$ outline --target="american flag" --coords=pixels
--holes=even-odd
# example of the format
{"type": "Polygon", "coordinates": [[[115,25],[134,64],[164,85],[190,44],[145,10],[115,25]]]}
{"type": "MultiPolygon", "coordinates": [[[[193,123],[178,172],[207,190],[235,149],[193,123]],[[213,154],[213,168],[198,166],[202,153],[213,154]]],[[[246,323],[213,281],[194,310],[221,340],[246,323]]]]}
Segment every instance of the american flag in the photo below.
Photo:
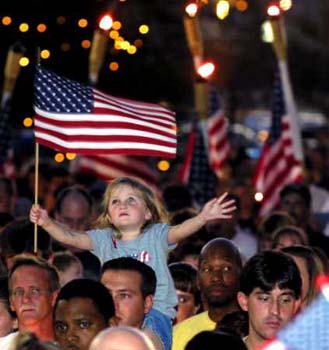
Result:
{"type": "Polygon", "coordinates": [[[210,167],[208,158],[207,143],[207,136],[206,125],[202,121],[194,124],[193,130],[190,135],[189,138],[186,151],[185,160],[182,171],[180,175],[180,180],[188,186],[194,199],[198,204],[199,206],[203,206],[207,201],[216,196],[218,180],[215,174],[210,167]]]}
{"type": "Polygon", "coordinates": [[[196,202],[201,206],[209,200],[217,195],[218,179],[216,175],[228,159],[230,151],[230,147],[228,137],[228,122],[223,113],[220,107],[220,100],[218,92],[212,85],[208,85],[209,97],[209,116],[208,120],[195,123],[193,130],[189,137],[185,159],[182,171],[180,175],[180,179],[183,183],[187,184],[196,202]]]}
{"type": "Polygon", "coordinates": [[[209,154],[209,162],[212,169],[216,173],[225,165],[229,157],[230,153],[230,147],[228,135],[228,128],[229,124],[227,119],[225,116],[223,111],[220,107],[220,99],[219,95],[212,85],[210,86],[209,99],[209,104],[210,116],[208,120],[208,132],[209,154]]]}
{"type": "Polygon", "coordinates": [[[159,173],[148,164],[148,160],[143,157],[126,156],[116,155],[98,155],[96,156],[81,156],[72,162],[72,171],[92,174],[103,180],[108,181],[121,176],[132,176],[140,178],[152,188],[156,188],[159,180],[159,173]]]}
{"type": "Polygon", "coordinates": [[[176,157],[176,130],[175,113],[159,105],[135,101],[111,96],[93,88],[58,75],[38,66],[35,77],[35,103],[34,107],[36,114],[34,123],[36,142],[48,147],[64,152],[68,152],[91,155],[108,154],[140,155],[157,156],[172,158],[176,157]]]}
{"type": "Polygon", "coordinates": [[[253,181],[255,189],[263,194],[259,215],[264,216],[279,204],[279,194],[282,188],[287,184],[300,182],[302,179],[302,157],[301,136],[298,124],[298,117],[292,95],[287,68],[285,62],[279,62],[280,74],[276,74],[274,85],[272,108],[272,122],[269,137],[263,148],[263,150],[257,165],[253,181]]]}
{"type": "Polygon", "coordinates": [[[314,302],[311,304],[300,314],[295,317],[295,319],[279,332],[274,340],[268,343],[264,344],[263,350],[329,350],[329,330],[328,326],[329,322],[329,286],[327,281],[322,287],[322,291],[314,302]]]}

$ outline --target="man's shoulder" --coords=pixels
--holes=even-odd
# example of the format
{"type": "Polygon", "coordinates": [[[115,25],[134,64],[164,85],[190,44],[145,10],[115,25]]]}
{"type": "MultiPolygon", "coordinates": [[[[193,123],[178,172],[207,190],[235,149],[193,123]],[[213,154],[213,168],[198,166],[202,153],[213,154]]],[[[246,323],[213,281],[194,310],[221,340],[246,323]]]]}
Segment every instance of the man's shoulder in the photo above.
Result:
{"type": "Polygon", "coordinates": [[[209,318],[207,311],[201,313],[191,317],[181,322],[174,326],[173,331],[173,350],[184,350],[185,347],[189,340],[193,338],[193,336],[202,331],[207,330],[213,330],[217,324],[209,318]]]}
{"type": "Polygon", "coordinates": [[[3,337],[0,337],[0,349],[3,350],[15,350],[16,346],[15,341],[18,334],[18,332],[13,332],[15,333],[11,333],[3,337]]]}

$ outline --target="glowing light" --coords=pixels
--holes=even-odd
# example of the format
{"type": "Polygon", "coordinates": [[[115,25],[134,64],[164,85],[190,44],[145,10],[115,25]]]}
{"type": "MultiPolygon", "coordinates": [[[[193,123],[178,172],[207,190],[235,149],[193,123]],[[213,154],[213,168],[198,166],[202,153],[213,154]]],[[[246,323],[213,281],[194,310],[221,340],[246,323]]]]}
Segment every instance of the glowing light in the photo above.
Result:
{"type": "Polygon", "coordinates": [[[64,25],[66,22],[66,18],[63,16],[58,16],[57,19],[57,24],[60,25],[64,25]]]}
{"type": "Polygon", "coordinates": [[[68,43],[62,43],[61,46],[60,45],[62,51],[66,52],[70,50],[71,48],[70,44],[68,43]]]}
{"type": "Polygon", "coordinates": [[[260,192],[256,192],[258,193],[255,193],[254,197],[255,201],[260,202],[262,201],[264,197],[262,193],[260,192]]]}
{"type": "Polygon", "coordinates": [[[292,1],[290,0],[280,0],[280,8],[284,11],[288,11],[292,6],[292,1]]]}
{"type": "Polygon", "coordinates": [[[114,21],[112,27],[113,29],[117,30],[121,29],[122,25],[120,21],[114,21]]]}
{"type": "Polygon", "coordinates": [[[66,159],[71,160],[75,159],[76,158],[76,154],[74,153],[67,153],[65,154],[66,158],[66,159]]]}
{"type": "Polygon", "coordinates": [[[2,19],[2,24],[6,26],[11,24],[12,22],[12,21],[11,17],[7,16],[4,16],[2,19]]]}
{"type": "Polygon", "coordinates": [[[129,46],[130,48],[130,43],[127,41],[122,41],[121,44],[121,49],[124,50],[128,50],[129,46]]]}
{"type": "Polygon", "coordinates": [[[246,11],[248,9],[248,5],[247,1],[243,0],[238,0],[235,5],[235,6],[237,9],[238,10],[242,12],[246,11]]]}
{"type": "Polygon", "coordinates": [[[43,33],[47,30],[47,26],[43,23],[41,23],[37,25],[37,28],[36,28],[39,33],[43,33]]]}
{"type": "Polygon", "coordinates": [[[281,12],[279,6],[274,4],[270,5],[267,9],[267,14],[272,17],[274,17],[279,16],[281,12]]]}
{"type": "Polygon", "coordinates": [[[120,50],[121,48],[121,41],[117,40],[116,40],[114,44],[114,48],[117,50],[120,50]]]}
{"type": "Polygon", "coordinates": [[[119,64],[116,62],[111,62],[109,65],[109,69],[112,71],[117,71],[119,68],[119,64]]]}
{"type": "Polygon", "coordinates": [[[28,128],[32,126],[33,124],[33,119],[29,117],[25,117],[27,118],[24,118],[23,123],[24,127],[28,128]]]}
{"type": "Polygon", "coordinates": [[[142,34],[147,34],[149,31],[149,27],[146,25],[144,24],[139,27],[139,32],[142,34]]]}
{"type": "Polygon", "coordinates": [[[187,6],[185,8],[185,12],[191,17],[195,17],[198,11],[198,5],[195,3],[194,2],[187,4],[187,6]]]}
{"type": "Polygon", "coordinates": [[[170,168],[170,163],[166,160],[162,160],[158,162],[157,166],[159,170],[165,172],[169,170],[170,168]]]}
{"type": "Polygon", "coordinates": [[[143,41],[141,39],[137,39],[134,41],[134,45],[138,48],[139,48],[143,45],[143,41]]]}
{"type": "Polygon", "coordinates": [[[116,30],[111,30],[109,34],[109,37],[114,40],[118,38],[119,36],[119,32],[116,30]]]}
{"type": "Polygon", "coordinates": [[[50,56],[50,51],[45,49],[46,50],[42,50],[40,53],[40,57],[44,59],[48,59],[50,56]]]}
{"type": "Polygon", "coordinates": [[[262,41],[266,42],[267,43],[272,43],[274,39],[274,35],[272,27],[270,21],[266,21],[262,24],[261,28],[262,36],[262,41]]]}
{"type": "Polygon", "coordinates": [[[81,43],[81,47],[85,49],[87,49],[91,47],[91,41],[87,39],[83,40],[81,43]]]}
{"type": "Polygon", "coordinates": [[[210,77],[214,72],[215,68],[215,65],[213,63],[209,62],[203,64],[198,68],[197,72],[202,78],[206,79],[210,77]]]}
{"type": "Polygon", "coordinates": [[[54,156],[54,160],[58,163],[60,163],[64,161],[65,159],[65,157],[63,153],[58,153],[54,156]]]}
{"type": "Polygon", "coordinates": [[[127,50],[128,54],[134,54],[138,51],[137,50],[136,46],[132,45],[131,44],[127,50]]]}
{"type": "Polygon", "coordinates": [[[29,62],[29,59],[26,57],[22,57],[21,59],[20,57],[19,64],[21,67],[25,67],[28,66],[29,62]]]}
{"type": "Polygon", "coordinates": [[[216,15],[219,19],[223,20],[224,19],[228,16],[230,8],[230,5],[228,1],[226,0],[219,0],[217,4],[216,5],[216,15]]]}
{"type": "Polygon", "coordinates": [[[80,20],[79,18],[78,25],[80,28],[86,28],[88,26],[88,22],[87,19],[83,18],[81,18],[80,20]]]}
{"type": "Polygon", "coordinates": [[[101,19],[99,23],[99,27],[104,30],[108,30],[111,29],[111,28],[113,24],[113,20],[111,16],[107,14],[108,15],[104,15],[101,19]]]}
{"type": "Polygon", "coordinates": [[[19,26],[19,30],[22,32],[27,32],[29,29],[29,25],[26,23],[21,23],[19,26]]]}

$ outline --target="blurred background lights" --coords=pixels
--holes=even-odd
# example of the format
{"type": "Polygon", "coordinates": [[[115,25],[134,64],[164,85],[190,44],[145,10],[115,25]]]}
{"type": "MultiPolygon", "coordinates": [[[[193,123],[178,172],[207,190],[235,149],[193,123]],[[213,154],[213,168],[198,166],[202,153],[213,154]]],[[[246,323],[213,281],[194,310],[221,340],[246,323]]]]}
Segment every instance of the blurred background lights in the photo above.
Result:
{"type": "Polygon", "coordinates": [[[66,22],[66,18],[63,16],[58,16],[56,20],[58,25],[64,25],[66,22]]]}
{"type": "Polygon", "coordinates": [[[23,123],[24,127],[28,128],[32,126],[33,124],[33,119],[29,117],[25,117],[27,118],[24,118],[23,123]]]}
{"type": "Polygon", "coordinates": [[[108,30],[111,29],[113,22],[112,18],[111,16],[107,14],[108,15],[104,15],[101,19],[99,23],[99,27],[104,30],[108,30]]]}
{"type": "Polygon", "coordinates": [[[149,27],[146,25],[144,24],[139,27],[139,32],[142,34],[147,34],[149,31],[149,27]]]}
{"type": "Polygon", "coordinates": [[[63,153],[58,153],[54,156],[54,160],[58,163],[60,163],[64,161],[65,159],[65,157],[63,153]]]}
{"type": "Polygon", "coordinates": [[[143,41],[141,39],[137,39],[134,41],[134,45],[138,48],[139,48],[143,45],[143,41]]]}
{"type": "Polygon", "coordinates": [[[216,5],[216,15],[219,19],[223,20],[224,19],[229,15],[230,5],[228,1],[224,0],[219,0],[216,5]]]}
{"type": "Polygon", "coordinates": [[[114,30],[118,30],[121,29],[122,25],[120,21],[114,21],[112,27],[114,30]]]}
{"type": "Polygon", "coordinates": [[[290,0],[280,0],[280,8],[284,11],[288,11],[292,6],[292,1],[290,0]]]}
{"type": "Polygon", "coordinates": [[[262,41],[268,43],[272,43],[274,39],[274,35],[270,21],[266,21],[262,24],[261,29],[262,36],[261,34],[262,41]]]}
{"type": "Polygon", "coordinates": [[[67,153],[65,154],[66,158],[66,159],[71,160],[75,159],[76,158],[76,154],[74,153],[67,153]]]}
{"type": "Polygon", "coordinates": [[[159,170],[165,172],[169,170],[170,168],[170,163],[166,160],[162,160],[158,162],[157,166],[159,170]]]}
{"type": "Polygon", "coordinates": [[[280,10],[279,6],[278,6],[274,4],[270,5],[267,9],[267,13],[268,15],[273,17],[281,15],[280,14],[280,10]]]}
{"type": "Polygon", "coordinates": [[[38,32],[42,33],[46,31],[47,30],[47,26],[43,23],[39,23],[41,24],[38,24],[37,29],[38,32]]]}
{"type": "Polygon", "coordinates": [[[109,34],[109,37],[114,40],[118,38],[119,36],[119,32],[116,30],[111,30],[109,34]]]}
{"type": "Polygon", "coordinates": [[[79,18],[78,25],[80,28],[86,28],[88,26],[88,22],[85,18],[81,18],[80,20],[79,18]]]}
{"type": "Polygon", "coordinates": [[[117,71],[119,68],[119,64],[116,62],[111,62],[109,65],[109,69],[112,71],[117,71]]]}
{"type": "Polygon", "coordinates": [[[83,40],[81,43],[81,47],[85,49],[87,49],[91,47],[91,41],[87,39],[83,40]]]}
{"type": "Polygon", "coordinates": [[[187,5],[185,8],[185,12],[191,17],[195,17],[198,11],[198,5],[196,3],[192,2],[188,4],[187,5]]]}
{"type": "Polygon", "coordinates": [[[11,17],[7,16],[4,16],[2,19],[2,24],[7,26],[8,24],[9,26],[12,22],[12,21],[11,17]]]}
{"type": "Polygon", "coordinates": [[[22,32],[27,32],[29,29],[29,25],[26,23],[21,23],[19,26],[19,30],[22,32]]]}
{"type": "Polygon", "coordinates": [[[60,45],[62,51],[66,52],[70,50],[71,48],[70,44],[65,42],[66,43],[62,43],[61,46],[60,45]]]}
{"type": "Polygon", "coordinates": [[[19,64],[22,68],[23,67],[28,66],[29,62],[29,59],[26,57],[22,57],[21,59],[20,57],[19,64]]]}
{"type": "Polygon", "coordinates": [[[50,56],[50,51],[46,49],[42,50],[40,53],[40,57],[43,59],[48,59],[50,56]]]}
{"type": "Polygon", "coordinates": [[[131,55],[136,53],[137,51],[137,50],[136,46],[132,45],[131,44],[127,50],[128,54],[132,54],[131,55]]]}
{"type": "Polygon", "coordinates": [[[210,77],[214,72],[215,68],[215,65],[213,63],[209,62],[203,64],[198,68],[197,72],[202,78],[206,79],[210,77]]]}
{"type": "Polygon", "coordinates": [[[247,10],[248,9],[248,5],[247,1],[243,0],[237,0],[235,4],[236,9],[239,11],[243,12],[247,10]]]}
{"type": "Polygon", "coordinates": [[[263,195],[261,192],[256,192],[258,193],[255,193],[254,197],[255,201],[260,202],[262,201],[264,196],[263,195]]]}

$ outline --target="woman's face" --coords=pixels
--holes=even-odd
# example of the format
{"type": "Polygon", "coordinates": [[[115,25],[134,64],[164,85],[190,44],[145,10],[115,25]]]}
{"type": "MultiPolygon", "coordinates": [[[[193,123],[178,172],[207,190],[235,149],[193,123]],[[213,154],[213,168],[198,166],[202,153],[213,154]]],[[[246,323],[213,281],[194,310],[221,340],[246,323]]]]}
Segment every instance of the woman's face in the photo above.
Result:
{"type": "Polygon", "coordinates": [[[8,334],[15,328],[16,320],[16,319],[12,317],[6,305],[6,301],[4,301],[0,300],[0,337],[6,336],[8,334]]]}
{"type": "Polygon", "coordinates": [[[55,323],[54,321],[55,338],[58,342],[62,350],[88,350],[90,343],[97,333],[108,326],[105,322],[102,316],[98,310],[92,299],[79,297],[78,297],[67,300],[61,300],[57,305],[55,312],[55,323]]]}

